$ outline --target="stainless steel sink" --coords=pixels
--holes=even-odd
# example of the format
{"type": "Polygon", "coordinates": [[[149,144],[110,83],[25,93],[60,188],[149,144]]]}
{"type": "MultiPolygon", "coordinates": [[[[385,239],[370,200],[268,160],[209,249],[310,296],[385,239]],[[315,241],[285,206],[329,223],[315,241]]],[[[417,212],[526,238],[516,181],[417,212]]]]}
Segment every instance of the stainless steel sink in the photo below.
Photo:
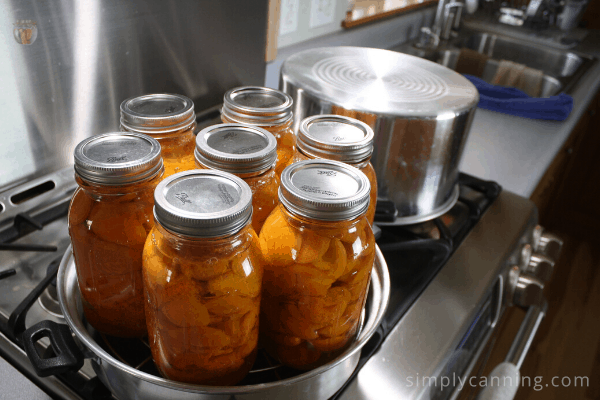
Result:
{"type": "MultiPolygon", "coordinates": [[[[561,92],[563,88],[563,83],[558,79],[546,73],[544,73],[540,95],[540,97],[547,97],[552,96],[561,92]]],[[[430,59],[451,69],[455,69],[459,58],[460,50],[456,49],[450,50],[441,50],[435,53],[435,58],[430,59]]],[[[499,60],[490,58],[486,64],[481,78],[487,82],[491,82],[496,74],[499,64],[499,60]]],[[[504,57],[503,60],[508,59],[504,57]]]]}
{"type": "Polygon", "coordinates": [[[489,57],[482,76],[485,81],[491,82],[497,70],[500,60],[508,60],[541,70],[544,74],[541,93],[540,97],[548,97],[562,92],[571,93],[575,88],[577,82],[581,77],[595,62],[593,58],[570,51],[556,49],[499,35],[480,32],[471,32],[467,31],[446,45],[437,49],[420,49],[411,45],[399,47],[395,50],[419,56],[446,66],[455,70],[460,53],[463,48],[474,50],[489,57]]]}

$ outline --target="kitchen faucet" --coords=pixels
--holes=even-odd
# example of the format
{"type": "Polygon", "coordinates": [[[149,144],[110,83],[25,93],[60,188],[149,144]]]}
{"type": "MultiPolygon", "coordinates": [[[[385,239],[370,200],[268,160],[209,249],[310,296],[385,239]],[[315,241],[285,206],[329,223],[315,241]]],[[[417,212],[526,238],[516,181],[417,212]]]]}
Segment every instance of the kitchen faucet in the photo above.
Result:
{"type": "Polygon", "coordinates": [[[446,41],[451,38],[453,29],[459,29],[464,3],[456,0],[439,0],[434,22],[431,28],[429,27],[421,27],[421,35],[417,44],[417,47],[438,47],[442,41],[446,41]]]}

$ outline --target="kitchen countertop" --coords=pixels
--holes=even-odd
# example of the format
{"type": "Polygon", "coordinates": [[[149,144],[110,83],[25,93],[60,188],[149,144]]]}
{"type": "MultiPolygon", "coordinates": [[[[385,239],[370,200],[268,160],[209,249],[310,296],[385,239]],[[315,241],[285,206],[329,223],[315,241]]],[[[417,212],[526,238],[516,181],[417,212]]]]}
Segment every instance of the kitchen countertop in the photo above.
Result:
{"type": "Polygon", "coordinates": [[[462,171],[480,178],[498,182],[504,189],[529,198],[532,194],[548,168],[589,104],[593,99],[600,85],[600,32],[590,31],[589,35],[573,50],[598,58],[596,62],[577,83],[577,89],[571,94],[574,100],[574,108],[568,119],[562,122],[535,120],[517,117],[481,109],[477,109],[459,168],[462,171]]]}

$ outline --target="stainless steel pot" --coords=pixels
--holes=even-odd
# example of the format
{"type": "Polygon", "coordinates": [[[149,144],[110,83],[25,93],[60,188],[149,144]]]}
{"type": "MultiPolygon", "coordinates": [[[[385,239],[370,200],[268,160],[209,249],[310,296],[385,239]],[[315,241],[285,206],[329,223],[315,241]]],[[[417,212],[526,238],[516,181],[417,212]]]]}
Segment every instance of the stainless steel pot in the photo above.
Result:
{"type": "Polygon", "coordinates": [[[435,63],[412,56],[386,50],[354,47],[333,47],[306,50],[293,55],[284,62],[281,70],[280,89],[291,95],[294,101],[295,125],[296,132],[302,119],[315,114],[337,114],[355,118],[369,124],[375,132],[374,151],[371,161],[377,174],[378,192],[378,203],[392,205],[387,224],[403,225],[425,221],[443,214],[453,206],[458,197],[458,166],[479,97],[477,90],[468,80],[452,70],[435,63]]]}
{"type": "MultiPolygon", "coordinates": [[[[376,258],[372,274],[365,311],[364,323],[357,339],[350,348],[333,361],[319,368],[279,381],[252,385],[227,387],[203,386],[177,382],[141,371],[116,359],[99,345],[83,320],[83,312],[74,259],[70,247],[62,260],[57,277],[57,289],[60,305],[66,322],[83,349],[83,356],[91,359],[94,370],[101,380],[116,397],[122,400],[131,399],[195,399],[226,400],[233,399],[254,400],[266,398],[292,400],[329,398],[339,390],[352,374],[358,363],[361,349],[374,333],[382,321],[389,298],[390,285],[387,265],[378,247],[376,251],[376,258]]],[[[43,322],[25,331],[23,337],[24,345],[31,361],[38,372],[40,365],[56,363],[58,359],[40,359],[34,347],[34,343],[42,334],[43,330],[49,328],[43,322]]],[[[49,336],[62,355],[73,354],[73,358],[81,358],[77,348],[73,349],[74,343],[68,344],[71,338],[69,329],[54,329],[49,336]]],[[[81,368],[82,360],[74,360],[73,364],[81,368]]]]}

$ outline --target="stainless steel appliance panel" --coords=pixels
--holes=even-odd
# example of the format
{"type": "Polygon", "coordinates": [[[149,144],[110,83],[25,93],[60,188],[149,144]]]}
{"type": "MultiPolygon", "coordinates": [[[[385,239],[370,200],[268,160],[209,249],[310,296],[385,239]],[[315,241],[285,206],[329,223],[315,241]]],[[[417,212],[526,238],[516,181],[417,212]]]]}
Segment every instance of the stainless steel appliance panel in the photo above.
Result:
{"type": "Polygon", "coordinates": [[[119,104],[126,98],[152,92],[167,92],[183,94],[193,100],[197,109],[201,110],[220,103],[226,90],[240,85],[261,85],[264,79],[266,34],[268,1],[151,0],[118,1],[114,0],[64,1],[5,0],[0,3],[2,33],[0,37],[0,115],[3,125],[0,135],[0,191],[30,179],[72,164],[73,149],[79,141],[93,134],[119,130],[119,104]]]}
{"type": "MultiPolygon", "coordinates": [[[[497,286],[499,276],[506,283],[510,266],[518,262],[521,245],[531,240],[531,233],[537,222],[537,210],[532,202],[507,191],[503,191],[438,274],[389,334],[376,354],[370,358],[342,395],[342,400],[409,399],[434,399],[435,382],[430,379],[439,379],[445,367],[485,301],[497,286]]],[[[509,299],[501,302],[506,306],[509,299]]],[[[464,354],[465,358],[474,354],[464,354]]]]}

